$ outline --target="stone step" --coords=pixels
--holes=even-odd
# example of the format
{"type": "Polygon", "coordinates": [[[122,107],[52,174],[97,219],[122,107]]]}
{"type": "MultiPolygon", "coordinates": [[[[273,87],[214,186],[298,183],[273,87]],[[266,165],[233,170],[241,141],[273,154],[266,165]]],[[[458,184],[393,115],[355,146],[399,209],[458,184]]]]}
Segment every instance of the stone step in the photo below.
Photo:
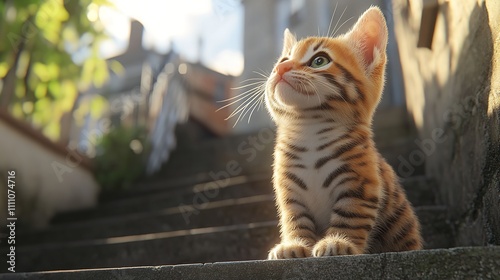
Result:
{"type": "MultiPolygon", "coordinates": [[[[201,228],[168,232],[151,233],[147,234],[90,240],[16,247],[16,266],[19,271],[36,271],[70,269],[141,266],[142,265],[179,264],[206,262],[263,259],[270,248],[278,239],[278,233],[275,220],[270,222],[256,223],[230,226],[201,228]]],[[[2,255],[6,254],[6,247],[0,249],[2,255]]]]}
{"type": "MultiPolygon", "coordinates": [[[[187,229],[195,227],[224,226],[228,225],[277,220],[277,213],[272,193],[260,195],[214,201],[204,204],[197,204],[177,206],[156,211],[137,213],[113,217],[105,217],[66,224],[55,225],[45,230],[18,234],[17,239],[24,245],[82,240],[151,233],[187,229]]],[[[424,229],[431,228],[428,235],[438,236],[442,232],[447,232],[446,215],[446,209],[439,206],[420,206],[415,209],[422,222],[424,229]]],[[[433,242],[433,247],[447,242],[433,242]]]]}
{"type": "Polygon", "coordinates": [[[277,220],[274,196],[270,194],[265,194],[249,197],[221,200],[199,205],[186,205],[181,207],[177,206],[156,211],[138,213],[115,217],[106,217],[68,224],[54,225],[48,229],[26,234],[19,234],[17,238],[20,244],[26,245],[103,238],[120,236],[144,234],[188,229],[192,228],[220,226],[277,220]]]}
{"type": "Polygon", "coordinates": [[[83,270],[34,273],[6,274],[0,275],[0,280],[11,280],[24,279],[28,280],[41,279],[64,280],[68,279],[81,280],[94,279],[113,280],[126,279],[130,280],[147,279],[151,280],[168,279],[172,280],[195,279],[205,280],[220,279],[325,279],[354,279],[359,280],[386,279],[390,280],[395,279],[500,279],[500,246],[490,247],[468,247],[407,252],[366,255],[297,259],[273,261],[250,261],[181,265],[146,266],[142,267],[83,270]]]}
{"type": "MultiPolygon", "coordinates": [[[[84,230],[75,230],[72,234],[81,240],[61,242],[55,234],[52,242],[36,245],[23,244],[19,238],[19,244],[16,248],[16,253],[19,257],[18,266],[21,271],[30,271],[125,266],[170,264],[260,259],[265,257],[267,251],[277,242],[279,233],[276,220],[235,225],[221,226],[214,226],[202,228],[189,228],[163,232],[151,232],[151,228],[143,234],[84,240],[84,230]]],[[[444,208],[439,206],[416,208],[422,224],[422,232],[424,236],[427,248],[447,248],[453,246],[450,227],[445,221],[446,212],[444,208]]],[[[97,234],[104,230],[96,224],[95,228],[85,227],[97,234]]],[[[226,211],[222,210],[218,217],[231,214],[226,211]]],[[[136,225],[129,223],[130,228],[136,225]]],[[[199,219],[203,218],[201,211],[199,219]]],[[[254,218],[249,215],[249,219],[254,218]]]]}
{"type": "MultiPolygon", "coordinates": [[[[117,191],[101,194],[99,200],[100,203],[104,203],[137,197],[137,196],[152,195],[167,191],[175,191],[189,189],[193,187],[193,186],[205,184],[219,180],[223,181],[227,178],[238,181],[243,179],[250,181],[258,180],[271,177],[271,171],[249,173],[236,170],[222,170],[218,171],[214,171],[195,173],[183,177],[149,180],[145,182],[139,182],[132,188],[117,192],[117,191]],[[234,175],[230,175],[231,171],[234,175]]],[[[229,165],[232,169],[231,161],[229,165]]]]}
{"type": "Polygon", "coordinates": [[[158,179],[187,177],[196,174],[212,171],[217,172],[225,170],[229,162],[236,162],[238,166],[243,174],[251,174],[255,172],[270,171],[272,164],[272,154],[274,146],[274,138],[275,132],[268,127],[256,133],[247,135],[239,135],[202,141],[186,147],[181,146],[172,152],[169,160],[155,176],[158,179]]]}
{"type": "Polygon", "coordinates": [[[94,208],[62,213],[56,216],[52,222],[53,224],[72,223],[83,220],[100,218],[142,212],[147,212],[160,210],[181,205],[201,204],[207,201],[211,202],[228,199],[264,194],[270,194],[273,192],[269,174],[261,174],[263,175],[239,176],[233,177],[228,180],[211,181],[185,186],[181,186],[173,188],[166,188],[152,192],[133,196],[127,196],[118,200],[108,201],[101,204],[94,208]]]}
{"type": "MultiPolygon", "coordinates": [[[[182,205],[202,204],[207,201],[212,202],[234,198],[238,198],[256,195],[269,194],[273,193],[270,174],[257,174],[249,176],[239,176],[233,177],[228,180],[224,180],[202,183],[191,186],[182,186],[160,190],[153,192],[135,196],[128,196],[118,200],[108,201],[103,203],[95,208],[63,213],[56,216],[53,220],[53,224],[58,224],[75,223],[86,220],[98,219],[136,213],[143,213],[153,211],[160,211],[165,209],[182,205]]],[[[410,201],[416,206],[423,205],[436,205],[435,192],[435,182],[431,179],[421,176],[417,176],[401,180],[410,201]]]]}

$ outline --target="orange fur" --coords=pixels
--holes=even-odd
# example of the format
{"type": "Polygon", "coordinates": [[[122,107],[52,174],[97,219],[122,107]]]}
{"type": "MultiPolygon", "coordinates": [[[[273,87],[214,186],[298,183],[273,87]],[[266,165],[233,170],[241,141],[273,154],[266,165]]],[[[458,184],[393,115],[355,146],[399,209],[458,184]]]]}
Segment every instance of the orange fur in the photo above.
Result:
{"type": "Polygon", "coordinates": [[[350,32],[337,38],[311,37],[299,41],[286,29],[283,52],[266,84],[266,104],[277,125],[277,140],[276,144],[273,181],[278,211],[280,215],[281,242],[269,252],[269,259],[315,256],[370,253],[422,249],[419,223],[394,172],[376,150],[371,129],[372,116],[380,99],[383,88],[386,59],[387,29],[382,13],[378,8],[373,7],[364,13],[350,32]]]}

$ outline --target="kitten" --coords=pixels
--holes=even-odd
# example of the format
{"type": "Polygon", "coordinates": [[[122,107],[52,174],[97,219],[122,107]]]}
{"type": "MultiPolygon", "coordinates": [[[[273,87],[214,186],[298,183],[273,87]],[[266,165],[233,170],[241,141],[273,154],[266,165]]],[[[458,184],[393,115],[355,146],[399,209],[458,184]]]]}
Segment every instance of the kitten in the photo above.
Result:
{"type": "Polygon", "coordinates": [[[265,92],[265,103],[277,127],[273,181],[278,210],[280,216],[281,242],[270,251],[268,259],[372,253],[394,251],[417,250],[423,248],[419,222],[393,170],[380,155],[373,144],[371,126],[372,116],[383,91],[387,39],[388,33],[384,17],[379,8],[371,7],[359,19],[350,32],[335,38],[325,37],[310,37],[299,41],[286,29],[284,35],[284,45],[282,54],[267,81],[265,92]]]}

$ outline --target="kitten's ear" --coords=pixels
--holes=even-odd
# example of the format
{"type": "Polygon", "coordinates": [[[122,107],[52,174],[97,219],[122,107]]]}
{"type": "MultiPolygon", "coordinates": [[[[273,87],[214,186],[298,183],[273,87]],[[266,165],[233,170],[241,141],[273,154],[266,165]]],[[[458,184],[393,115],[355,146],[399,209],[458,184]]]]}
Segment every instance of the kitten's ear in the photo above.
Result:
{"type": "Polygon", "coordinates": [[[284,32],[283,48],[282,55],[283,56],[288,54],[297,41],[296,37],[290,32],[288,28],[286,28],[284,32]]]}
{"type": "Polygon", "coordinates": [[[376,63],[378,63],[382,54],[385,54],[388,37],[388,32],[385,19],[381,10],[377,7],[372,6],[360,17],[352,29],[346,35],[348,42],[362,55],[366,68],[369,69],[376,63]]]}

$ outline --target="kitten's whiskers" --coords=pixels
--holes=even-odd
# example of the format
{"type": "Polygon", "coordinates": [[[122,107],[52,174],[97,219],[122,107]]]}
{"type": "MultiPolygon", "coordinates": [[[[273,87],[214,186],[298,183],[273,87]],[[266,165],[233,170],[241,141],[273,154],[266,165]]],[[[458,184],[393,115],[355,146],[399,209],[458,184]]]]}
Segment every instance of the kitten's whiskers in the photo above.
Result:
{"type": "Polygon", "coordinates": [[[326,36],[329,36],[331,28],[332,23],[337,9],[338,3],[338,1],[335,5],[335,6],[330,22],[328,28],[328,32],[327,30],[326,36]]]}
{"type": "Polygon", "coordinates": [[[352,17],[349,18],[340,25],[337,30],[334,30],[334,32],[332,36],[335,36],[336,34],[342,27],[344,25],[350,20],[354,18],[352,17]]]}
{"type": "MultiPolygon", "coordinates": [[[[256,102],[260,97],[258,93],[259,93],[261,92],[257,92],[257,94],[254,95],[248,100],[244,102],[247,103],[236,111],[231,114],[228,118],[230,118],[239,112],[241,112],[238,117],[234,125],[234,126],[238,123],[240,119],[243,119],[246,114],[252,109],[257,102],[256,102]]],[[[250,117],[249,117],[248,122],[249,124],[250,118],[250,117]]]]}
{"type": "Polygon", "coordinates": [[[216,110],[216,112],[221,110],[234,104],[237,103],[242,100],[246,99],[256,93],[254,92],[257,91],[258,91],[259,87],[258,85],[257,87],[253,88],[235,96],[218,102],[227,102],[232,101],[232,102],[229,103],[223,106],[216,110]],[[234,99],[237,99],[233,101],[232,100],[234,99]]]}
{"type": "Polygon", "coordinates": [[[271,74],[267,72],[262,70],[263,69],[258,69],[263,72],[252,71],[252,72],[261,76],[265,79],[267,80],[267,79],[270,75],[271,74]]]}
{"type": "MultiPolygon", "coordinates": [[[[257,79],[253,79],[257,81],[255,82],[254,82],[237,87],[230,88],[233,90],[241,89],[256,85],[263,84],[261,83],[265,82],[265,80],[261,78],[257,79]]],[[[251,81],[249,80],[251,79],[247,80],[245,81],[251,81]]],[[[223,101],[219,101],[219,102],[223,102],[224,100],[223,101]]]]}
{"type": "Polygon", "coordinates": [[[264,92],[267,78],[264,74],[257,72],[253,72],[262,76],[262,78],[253,78],[243,81],[247,82],[251,81],[251,83],[238,87],[232,89],[236,89],[235,90],[249,87],[253,87],[233,97],[220,101],[218,102],[230,102],[217,110],[217,111],[230,106],[239,102],[241,102],[230,114],[225,120],[227,120],[237,115],[238,115],[233,127],[242,119],[249,113],[248,121],[249,123],[253,113],[257,107],[261,103],[264,96],[263,93],[264,92]]]}
{"type": "MultiPolygon", "coordinates": [[[[337,22],[334,28],[332,29],[335,31],[337,27],[345,12],[347,8],[347,6],[346,6],[343,11],[338,20],[337,21],[337,22]]],[[[329,35],[328,33],[329,37],[333,37],[334,35],[329,33],[329,35]]]]}
{"type": "Polygon", "coordinates": [[[246,123],[249,123],[252,115],[256,108],[260,108],[260,104],[261,104],[264,98],[264,96],[262,93],[261,97],[258,98],[256,102],[254,102],[253,108],[248,118],[248,122],[246,123]]]}
{"type": "Polygon", "coordinates": [[[252,94],[243,101],[228,117],[227,119],[231,118],[232,117],[242,110],[246,108],[261,92],[260,88],[257,87],[252,90],[252,94]]]}

